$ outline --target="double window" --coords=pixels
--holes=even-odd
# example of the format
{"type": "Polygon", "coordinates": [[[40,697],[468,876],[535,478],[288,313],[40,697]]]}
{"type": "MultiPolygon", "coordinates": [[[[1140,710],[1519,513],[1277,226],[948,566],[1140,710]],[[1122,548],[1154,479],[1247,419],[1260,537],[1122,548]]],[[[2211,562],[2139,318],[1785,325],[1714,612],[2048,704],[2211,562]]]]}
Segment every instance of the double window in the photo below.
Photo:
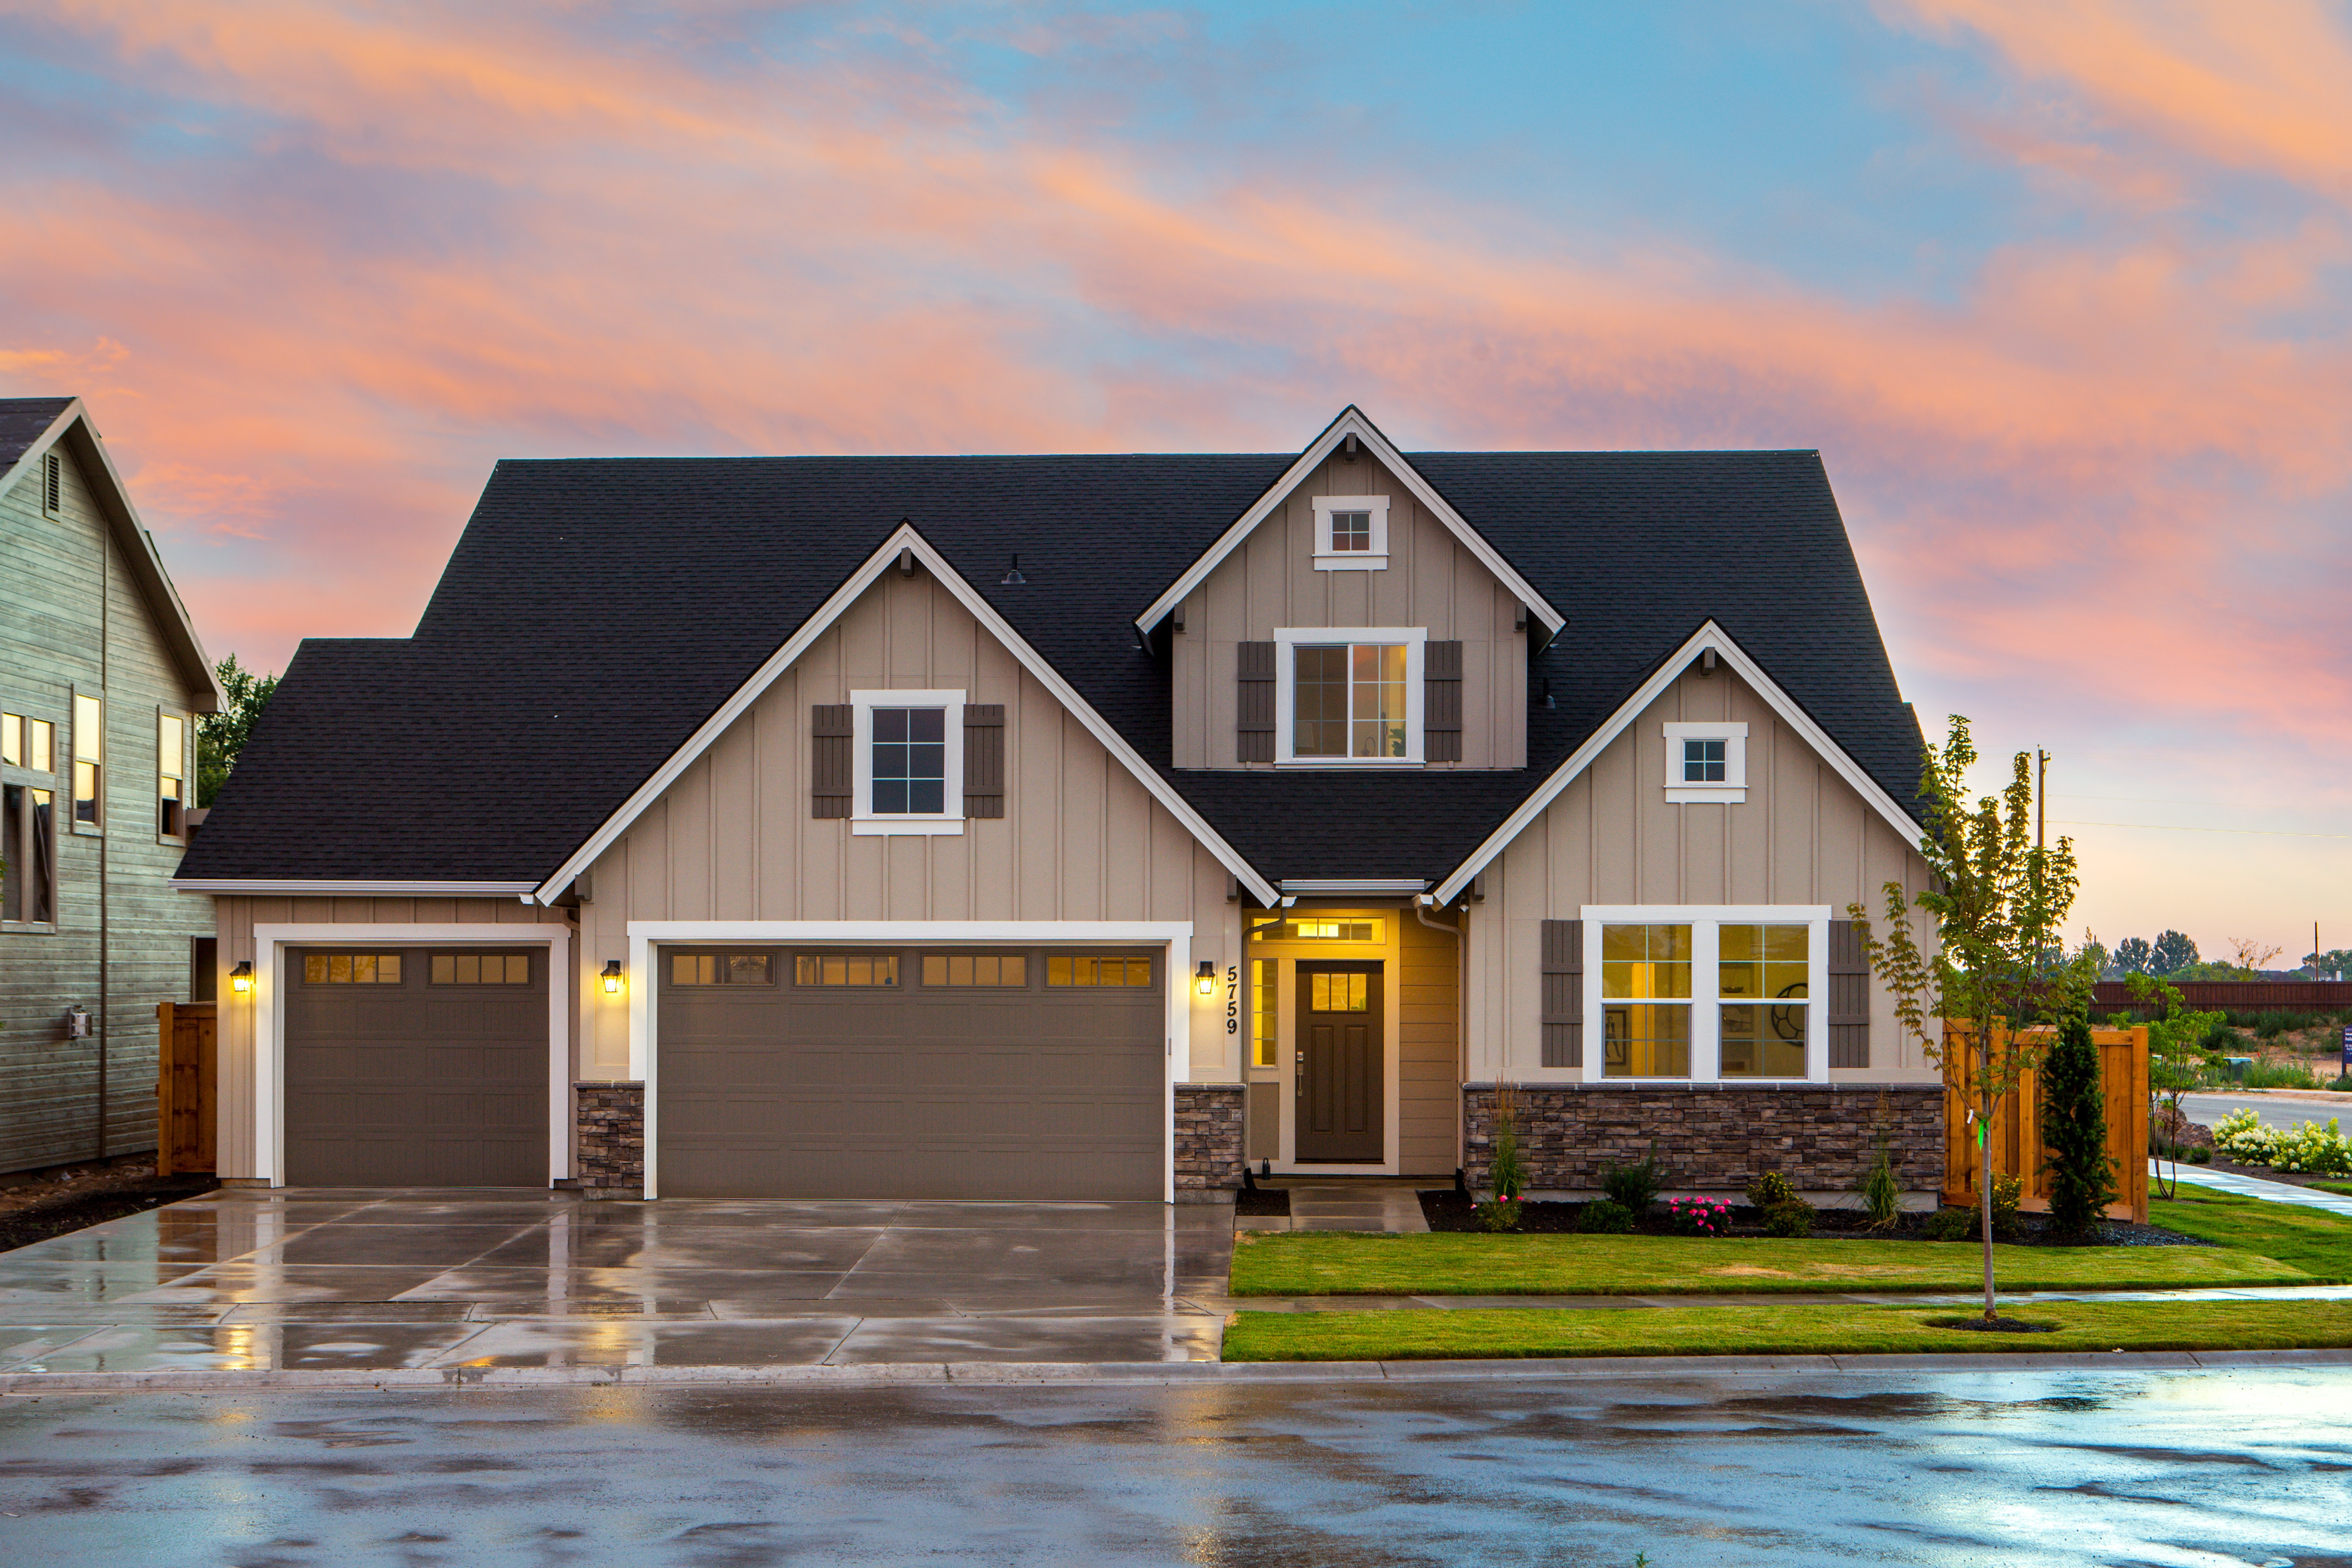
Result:
{"type": "Polygon", "coordinates": [[[852,831],[863,835],[961,833],[963,830],[963,691],[853,691],[855,790],[852,831]]]}
{"type": "Polygon", "coordinates": [[[1423,658],[1426,632],[1418,628],[1277,629],[1277,762],[1311,765],[1419,763],[1423,755],[1423,658]]]}
{"type": "Polygon", "coordinates": [[[1588,1014],[1601,1020],[1603,1079],[1805,1080],[1826,1076],[1825,1033],[1815,1018],[1813,1003],[1826,975],[1828,911],[1804,907],[1715,907],[1707,909],[1586,910],[1588,1014]]]}

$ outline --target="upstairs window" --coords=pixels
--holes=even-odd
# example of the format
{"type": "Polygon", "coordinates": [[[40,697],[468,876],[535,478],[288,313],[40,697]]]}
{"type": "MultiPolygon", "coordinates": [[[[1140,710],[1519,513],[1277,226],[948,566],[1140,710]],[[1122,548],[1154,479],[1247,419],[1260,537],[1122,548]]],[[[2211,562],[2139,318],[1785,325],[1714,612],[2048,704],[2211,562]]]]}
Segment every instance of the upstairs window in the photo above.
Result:
{"type": "Polygon", "coordinates": [[[0,785],[0,923],[47,925],[54,924],[55,852],[54,798],[52,790],[14,782],[0,785]]]}
{"type": "Polygon", "coordinates": [[[964,826],[964,691],[852,691],[854,768],[852,831],[866,835],[961,833],[964,826]]]}
{"type": "Polygon", "coordinates": [[[1664,783],[1668,802],[1737,804],[1745,802],[1747,724],[1739,722],[1675,722],[1663,725],[1666,767],[1664,783]]]}
{"type": "Polygon", "coordinates": [[[167,713],[159,715],[158,739],[158,835],[175,839],[184,832],[184,780],[186,773],[186,723],[181,716],[167,713]]]}
{"type": "Polygon", "coordinates": [[[1381,496],[1335,496],[1312,498],[1315,520],[1314,565],[1318,570],[1384,570],[1389,560],[1388,530],[1389,497],[1381,496]]]}
{"type": "Polygon", "coordinates": [[[73,821],[77,829],[97,830],[102,823],[103,706],[99,698],[79,695],[74,697],[72,800],[73,821]]]}
{"type": "Polygon", "coordinates": [[[1418,763],[1422,758],[1423,656],[1425,634],[1419,629],[1278,630],[1277,761],[1292,763],[1418,763]]]}
{"type": "Polygon", "coordinates": [[[54,726],[50,721],[0,712],[0,763],[43,774],[54,773],[54,726]]]}

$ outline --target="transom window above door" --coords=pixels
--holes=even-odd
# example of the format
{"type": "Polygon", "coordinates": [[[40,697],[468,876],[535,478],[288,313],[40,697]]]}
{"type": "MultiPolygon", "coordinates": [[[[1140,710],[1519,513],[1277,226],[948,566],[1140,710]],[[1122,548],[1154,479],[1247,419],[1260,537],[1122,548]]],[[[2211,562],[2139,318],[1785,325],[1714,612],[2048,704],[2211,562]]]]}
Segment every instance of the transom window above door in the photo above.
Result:
{"type": "Polygon", "coordinates": [[[953,834],[964,831],[964,758],[965,692],[959,690],[852,691],[854,788],[851,831],[860,835],[953,834]]]}
{"type": "Polygon", "coordinates": [[[1426,633],[1419,628],[1277,630],[1277,762],[1305,765],[1364,764],[1414,764],[1422,760],[1423,657],[1426,633]]]}

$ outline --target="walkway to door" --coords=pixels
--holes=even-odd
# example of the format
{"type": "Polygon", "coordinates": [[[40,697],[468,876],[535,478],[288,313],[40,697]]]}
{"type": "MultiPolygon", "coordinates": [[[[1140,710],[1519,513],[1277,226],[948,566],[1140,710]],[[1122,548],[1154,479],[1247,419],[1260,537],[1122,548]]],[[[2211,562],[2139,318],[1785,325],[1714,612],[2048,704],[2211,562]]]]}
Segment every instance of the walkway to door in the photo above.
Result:
{"type": "Polygon", "coordinates": [[[1309,1230],[1405,1233],[1426,1232],[1429,1228],[1418,1198],[1418,1191],[1433,1184],[1444,1186],[1443,1177],[1415,1180],[1375,1177],[1318,1179],[1294,1176],[1262,1181],[1261,1186],[1287,1189],[1292,1211],[1288,1217],[1253,1217],[1235,1219],[1236,1230],[1309,1230]]]}

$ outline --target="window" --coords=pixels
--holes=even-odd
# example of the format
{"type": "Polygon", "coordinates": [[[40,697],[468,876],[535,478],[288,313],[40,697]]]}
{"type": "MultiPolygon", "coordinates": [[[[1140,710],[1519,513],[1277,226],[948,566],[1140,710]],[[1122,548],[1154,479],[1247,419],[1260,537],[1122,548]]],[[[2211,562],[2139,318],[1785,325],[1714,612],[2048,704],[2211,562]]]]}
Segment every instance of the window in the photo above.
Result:
{"type": "Polygon", "coordinates": [[[1727,722],[1675,722],[1663,725],[1666,755],[1665,790],[1669,803],[1744,803],[1746,788],[1745,768],[1746,724],[1727,722]]]}
{"type": "Polygon", "coordinates": [[[1423,660],[1426,634],[1422,629],[1376,628],[1369,629],[1277,629],[1277,762],[1311,765],[1418,763],[1422,758],[1423,660]]]}
{"type": "Polygon", "coordinates": [[[1094,987],[1148,988],[1152,984],[1152,960],[1148,956],[1049,956],[1046,982],[1049,987],[1094,987]]]}
{"type": "Polygon", "coordinates": [[[1369,1010],[1369,976],[1361,971],[1345,973],[1314,973],[1309,976],[1311,1010],[1318,1012],[1363,1012],[1369,1010]]]}
{"type": "Polygon", "coordinates": [[[855,768],[852,832],[868,835],[961,833],[963,830],[962,727],[964,691],[853,691],[855,768]]]}
{"type": "Polygon", "coordinates": [[[1253,1066],[1269,1068],[1279,1066],[1278,1041],[1279,998],[1278,994],[1279,961],[1268,959],[1254,959],[1251,963],[1253,1066]]]}
{"type": "Polygon", "coordinates": [[[1805,925],[1725,924],[1718,927],[1718,993],[1720,999],[1719,1071],[1723,1077],[1805,1078],[1810,987],[1809,929],[1805,925]]]}
{"type": "Polygon", "coordinates": [[[103,709],[100,699],[77,694],[73,700],[73,767],[72,784],[73,821],[76,827],[96,829],[101,825],[103,709]]]}
{"type": "Polygon", "coordinates": [[[43,510],[47,516],[56,517],[60,514],[62,504],[62,463],[60,455],[52,452],[44,455],[42,499],[43,510]]]}
{"type": "Polygon", "coordinates": [[[1586,906],[1582,911],[1582,974],[1571,982],[1582,987],[1584,1017],[1601,1019],[1603,1050],[1598,1079],[1610,1080],[1679,1079],[1699,1082],[1826,1082],[1832,1063],[1830,1019],[1815,1019],[1812,999],[1830,983],[1832,913],[1825,905],[1586,906]]]}
{"type": "Polygon", "coordinates": [[[159,715],[158,756],[158,834],[166,837],[179,837],[184,831],[185,720],[169,713],[159,715]]]}
{"type": "Polygon", "coordinates": [[[1026,957],[1021,955],[925,955],[922,959],[922,983],[925,987],[962,988],[1026,988],[1026,957]]]}
{"type": "Polygon", "coordinates": [[[1263,940],[1334,941],[1375,944],[1384,942],[1385,922],[1379,918],[1304,918],[1274,922],[1255,928],[1252,936],[1263,940]]]}
{"type": "Polygon", "coordinates": [[[305,953],[303,959],[303,979],[310,984],[400,985],[403,979],[403,965],[401,954],[331,953],[305,953]]]}
{"type": "Polygon", "coordinates": [[[803,987],[855,988],[896,987],[898,983],[898,957],[895,955],[803,955],[796,956],[795,984],[803,987]]]}
{"type": "Polygon", "coordinates": [[[54,925],[55,846],[53,791],[17,783],[0,785],[0,923],[54,925]]]}
{"type": "Polygon", "coordinates": [[[1388,497],[1381,496],[1335,496],[1312,498],[1315,519],[1314,566],[1318,570],[1384,570],[1388,563],[1388,497]]]}
{"type": "Polygon", "coordinates": [[[1692,954],[1692,926],[1674,924],[1604,924],[1601,927],[1601,993],[1604,1025],[1603,1077],[1687,1077],[1690,1070],[1692,954]]]}
{"type": "Polygon", "coordinates": [[[530,957],[526,954],[436,954],[430,958],[430,983],[438,986],[529,986],[530,957]]]}
{"type": "Polygon", "coordinates": [[[772,956],[767,954],[671,954],[671,983],[679,986],[748,985],[769,986],[772,982],[772,956]]]}

